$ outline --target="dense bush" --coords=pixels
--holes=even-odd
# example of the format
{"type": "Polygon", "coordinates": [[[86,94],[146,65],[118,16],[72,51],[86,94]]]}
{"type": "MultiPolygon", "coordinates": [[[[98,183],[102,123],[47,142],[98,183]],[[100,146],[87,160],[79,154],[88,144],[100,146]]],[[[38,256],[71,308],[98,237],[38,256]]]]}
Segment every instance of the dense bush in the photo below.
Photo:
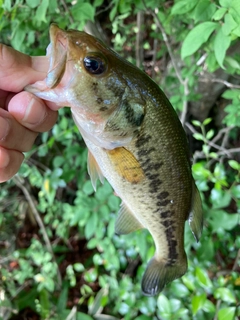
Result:
{"type": "Polygon", "coordinates": [[[26,159],[17,175],[12,180],[0,185],[0,318],[5,319],[63,319],[96,320],[131,319],[143,320],[158,319],[207,319],[232,320],[240,317],[240,278],[239,274],[240,248],[239,226],[240,216],[240,142],[239,138],[240,114],[240,4],[239,0],[185,0],[165,1],[161,0],[139,1],[108,1],[0,0],[0,41],[28,54],[43,55],[49,42],[48,31],[50,22],[55,22],[62,28],[86,29],[98,34],[124,57],[146,71],[162,87],[177,111],[188,134],[193,157],[193,174],[202,196],[205,222],[201,241],[196,243],[187,225],[185,237],[185,244],[189,262],[188,274],[168,285],[158,297],[151,298],[142,296],[140,289],[141,278],[147,262],[155,251],[151,237],[145,229],[126,236],[114,235],[114,222],[120,203],[107,182],[98,186],[96,194],[91,186],[86,168],[87,151],[68,109],[59,110],[59,120],[52,130],[39,136],[32,151],[26,154],[26,159]]]}

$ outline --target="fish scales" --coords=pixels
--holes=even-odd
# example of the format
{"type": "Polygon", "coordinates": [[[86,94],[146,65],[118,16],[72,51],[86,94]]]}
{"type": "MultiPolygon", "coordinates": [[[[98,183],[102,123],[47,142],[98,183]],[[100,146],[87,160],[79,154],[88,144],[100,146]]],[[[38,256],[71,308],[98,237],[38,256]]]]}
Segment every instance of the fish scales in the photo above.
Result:
{"type": "Polygon", "coordinates": [[[59,29],[56,25],[52,25],[50,29],[51,43],[47,51],[50,58],[50,66],[47,78],[25,88],[39,97],[57,103],[56,109],[65,106],[70,106],[75,121],[89,150],[88,169],[95,190],[98,177],[102,183],[104,177],[109,181],[116,193],[123,201],[116,220],[115,230],[119,234],[126,234],[145,227],[153,237],[156,249],[154,257],[149,262],[142,281],[142,290],[145,295],[156,295],[171,281],[182,276],[187,270],[187,260],[184,248],[184,231],[185,221],[189,219],[190,226],[196,239],[200,238],[202,227],[202,216],[201,199],[192,177],[187,139],[184,131],[176,113],[160,88],[143,72],[119,56],[100,41],[86,33],[72,30],[66,31],[59,29]]]}

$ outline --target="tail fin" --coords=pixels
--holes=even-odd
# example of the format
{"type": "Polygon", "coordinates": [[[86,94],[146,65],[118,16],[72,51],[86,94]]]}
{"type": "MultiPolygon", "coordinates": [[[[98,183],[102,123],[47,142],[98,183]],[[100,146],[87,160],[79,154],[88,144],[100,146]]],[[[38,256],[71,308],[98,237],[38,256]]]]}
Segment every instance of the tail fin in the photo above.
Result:
{"type": "Polygon", "coordinates": [[[187,262],[186,257],[179,262],[173,265],[167,265],[167,261],[157,261],[155,257],[153,257],[148,264],[142,280],[142,291],[144,295],[148,296],[152,296],[156,295],[163,290],[164,286],[168,283],[182,276],[186,273],[187,269],[187,262]]]}

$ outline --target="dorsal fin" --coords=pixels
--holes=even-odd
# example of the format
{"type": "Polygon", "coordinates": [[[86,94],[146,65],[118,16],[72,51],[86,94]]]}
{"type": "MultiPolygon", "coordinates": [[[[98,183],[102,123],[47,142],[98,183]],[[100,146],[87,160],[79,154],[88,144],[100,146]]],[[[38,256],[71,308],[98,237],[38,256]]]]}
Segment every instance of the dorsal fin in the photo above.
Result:
{"type": "Polygon", "coordinates": [[[115,232],[120,235],[121,234],[127,234],[137,230],[143,228],[142,224],[138,221],[124,203],[122,203],[115,223],[115,232]]]}
{"type": "Polygon", "coordinates": [[[203,214],[202,203],[201,199],[200,194],[194,182],[193,181],[192,194],[192,205],[191,212],[189,216],[189,224],[196,241],[199,241],[200,238],[202,233],[203,223],[203,214]]]}
{"type": "Polygon", "coordinates": [[[103,185],[104,179],[104,177],[101,171],[97,162],[91,152],[88,149],[88,172],[90,176],[93,187],[96,192],[96,187],[98,178],[103,185]]]}

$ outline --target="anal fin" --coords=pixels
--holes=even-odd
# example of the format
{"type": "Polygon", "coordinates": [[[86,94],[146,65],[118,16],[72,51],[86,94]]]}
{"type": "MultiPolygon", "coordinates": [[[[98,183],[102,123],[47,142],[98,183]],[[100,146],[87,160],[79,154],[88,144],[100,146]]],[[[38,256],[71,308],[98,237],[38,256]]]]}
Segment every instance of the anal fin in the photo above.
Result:
{"type": "Polygon", "coordinates": [[[103,185],[104,179],[104,177],[101,171],[97,162],[91,152],[88,149],[88,172],[90,176],[93,187],[96,192],[96,187],[98,178],[103,185]]]}
{"type": "Polygon", "coordinates": [[[189,224],[196,241],[199,241],[200,238],[202,233],[203,225],[203,214],[202,203],[201,199],[200,194],[194,182],[193,181],[192,198],[192,205],[191,212],[189,216],[189,224]]]}
{"type": "Polygon", "coordinates": [[[123,234],[127,234],[137,230],[143,228],[142,224],[137,220],[126,206],[124,203],[122,203],[115,223],[115,232],[120,235],[123,234]]]}

